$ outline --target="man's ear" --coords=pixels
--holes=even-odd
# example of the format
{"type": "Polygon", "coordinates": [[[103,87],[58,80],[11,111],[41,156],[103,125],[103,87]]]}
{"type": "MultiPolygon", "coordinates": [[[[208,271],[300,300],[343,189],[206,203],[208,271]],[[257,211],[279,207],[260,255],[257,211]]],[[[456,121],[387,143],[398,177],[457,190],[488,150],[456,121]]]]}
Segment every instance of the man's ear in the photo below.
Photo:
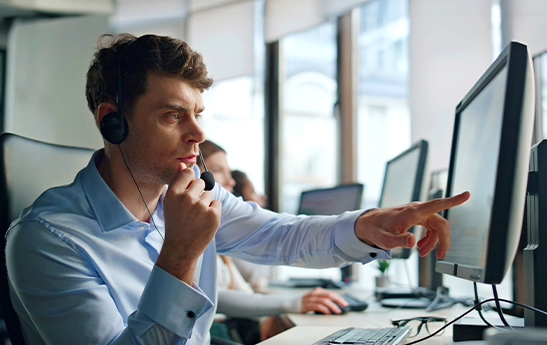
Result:
{"type": "Polygon", "coordinates": [[[112,103],[104,102],[99,105],[97,109],[97,113],[96,124],[100,129],[101,127],[100,125],[105,115],[116,112],[118,111],[118,107],[117,105],[112,103]]]}

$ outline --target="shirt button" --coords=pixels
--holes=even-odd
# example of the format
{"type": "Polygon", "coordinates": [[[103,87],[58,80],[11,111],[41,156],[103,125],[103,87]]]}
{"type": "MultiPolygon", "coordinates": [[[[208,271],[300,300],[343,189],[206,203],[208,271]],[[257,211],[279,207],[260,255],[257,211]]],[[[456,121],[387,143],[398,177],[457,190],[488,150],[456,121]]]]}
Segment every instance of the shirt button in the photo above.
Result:
{"type": "Polygon", "coordinates": [[[374,258],[377,257],[377,253],[370,253],[370,257],[374,258]]]}
{"type": "Polygon", "coordinates": [[[187,312],[187,316],[190,318],[194,318],[196,316],[194,312],[190,310],[190,311],[187,312]]]}

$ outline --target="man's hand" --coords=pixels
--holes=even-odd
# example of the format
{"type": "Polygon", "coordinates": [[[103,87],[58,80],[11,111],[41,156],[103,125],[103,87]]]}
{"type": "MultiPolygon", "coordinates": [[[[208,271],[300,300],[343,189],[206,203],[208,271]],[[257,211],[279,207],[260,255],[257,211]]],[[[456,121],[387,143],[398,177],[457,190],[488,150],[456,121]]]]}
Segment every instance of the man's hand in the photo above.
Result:
{"type": "Polygon", "coordinates": [[[302,300],[302,313],[313,312],[318,312],[324,314],[338,314],[343,313],[339,306],[345,307],[349,306],[348,305],[347,301],[339,295],[337,293],[320,288],[316,288],[304,296],[302,300]]]}
{"type": "Polygon", "coordinates": [[[468,191],[450,198],[438,199],[423,203],[413,203],[399,207],[374,210],[365,214],[358,219],[355,230],[359,239],[369,245],[388,250],[399,247],[412,248],[416,243],[415,235],[406,231],[416,225],[421,225],[427,230],[426,234],[418,243],[419,252],[422,257],[428,254],[439,244],[436,256],[440,259],[444,259],[450,246],[450,227],[448,221],[437,213],[461,204],[468,200],[471,195],[468,191]]]}
{"type": "Polygon", "coordinates": [[[157,265],[166,271],[190,285],[192,285],[197,262],[199,258],[213,239],[220,225],[221,211],[222,206],[219,200],[214,200],[212,192],[204,192],[205,184],[203,180],[195,178],[194,171],[181,164],[180,172],[169,185],[164,201],[165,233],[165,238],[163,247],[157,261],[157,265]]]}

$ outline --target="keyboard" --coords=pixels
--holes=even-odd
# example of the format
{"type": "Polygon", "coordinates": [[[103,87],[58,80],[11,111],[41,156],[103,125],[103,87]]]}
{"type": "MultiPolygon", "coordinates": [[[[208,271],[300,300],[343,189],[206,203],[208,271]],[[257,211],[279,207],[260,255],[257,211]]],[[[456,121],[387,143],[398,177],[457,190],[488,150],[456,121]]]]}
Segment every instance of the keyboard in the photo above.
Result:
{"type": "Polygon", "coordinates": [[[373,328],[369,329],[359,328],[349,328],[338,331],[328,336],[313,344],[314,345],[344,344],[363,345],[394,345],[403,344],[404,341],[408,336],[413,328],[407,327],[394,328],[390,327],[388,328],[373,328]]]}

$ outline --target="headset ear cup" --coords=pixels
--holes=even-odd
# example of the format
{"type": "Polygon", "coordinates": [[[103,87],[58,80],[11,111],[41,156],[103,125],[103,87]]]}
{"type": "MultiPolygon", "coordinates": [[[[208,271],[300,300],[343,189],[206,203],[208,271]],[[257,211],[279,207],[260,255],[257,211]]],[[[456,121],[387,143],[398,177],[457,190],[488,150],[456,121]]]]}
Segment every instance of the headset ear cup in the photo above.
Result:
{"type": "Polygon", "coordinates": [[[104,116],[101,122],[100,130],[103,137],[108,141],[113,144],[121,144],[126,138],[128,134],[128,126],[127,122],[123,116],[120,117],[117,112],[113,112],[104,116]]]}

